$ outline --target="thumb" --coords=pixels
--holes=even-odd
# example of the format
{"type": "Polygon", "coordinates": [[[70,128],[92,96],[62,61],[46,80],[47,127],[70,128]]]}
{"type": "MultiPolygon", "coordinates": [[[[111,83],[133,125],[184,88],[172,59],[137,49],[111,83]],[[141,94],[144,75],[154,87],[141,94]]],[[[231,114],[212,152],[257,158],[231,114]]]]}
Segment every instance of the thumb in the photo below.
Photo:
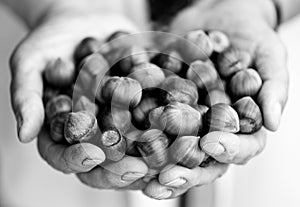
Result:
{"type": "Polygon", "coordinates": [[[263,80],[263,85],[261,90],[258,96],[258,101],[262,109],[264,118],[264,122],[265,127],[272,131],[276,131],[280,124],[280,119],[288,98],[289,78],[287,69],[286,52],[284,47],[279,38],[275,33],[269,40],[264,42],[259,47],[256,54],[255,62],[257,69],[263,80]]]}
{"type": "Polygon", "coordinates": [[[43,59],[38,56],[30,55],[28,49],[19,48],[15,51],[10,60],[10,64],[12,77],[11,88],[11,100],[13,109],[16,117],[18,129],[18,135],[21,142],[27,143],[33,140],[38,134],[40,130],[44,120],[44,109],[42,99],[43,84],[42,75],[42,71],[45,65],[43,59]]]}

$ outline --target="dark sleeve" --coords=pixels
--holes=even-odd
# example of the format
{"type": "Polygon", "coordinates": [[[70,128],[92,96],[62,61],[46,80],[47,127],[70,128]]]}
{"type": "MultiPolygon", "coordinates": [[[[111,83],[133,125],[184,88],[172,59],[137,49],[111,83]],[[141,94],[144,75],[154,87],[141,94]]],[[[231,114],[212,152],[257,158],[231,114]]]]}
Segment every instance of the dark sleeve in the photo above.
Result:
{"type": "Polygon", "coordinates": [[[169,23],[171,20],[179,11],[192,4],[195,0],[148,0],[150,11],[150,16],[152,21],[163,23],[169,23]]]}

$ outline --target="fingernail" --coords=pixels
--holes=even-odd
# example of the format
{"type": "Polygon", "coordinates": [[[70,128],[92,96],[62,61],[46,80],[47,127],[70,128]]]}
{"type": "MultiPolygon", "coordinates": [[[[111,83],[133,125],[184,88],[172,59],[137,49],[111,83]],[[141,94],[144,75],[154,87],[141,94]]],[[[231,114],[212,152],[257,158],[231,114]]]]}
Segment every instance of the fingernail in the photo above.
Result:
{"type": "Polygon", "coordinates": [[[134,181],[141,178],[145,176],[145,174],[137,172],[129,172],[125,173],[124,175],[122,175],[121,179],[125,181],[134,181]]]}
{"type": "Polygon", "coordinates": [[[88,158],[86,159],[82,162],[83,167],[84,166],[94,166],[99,165],[97,164],[102,162],[103,161],[96,159],[90,159],[88,158]]]}
{"type": "Polygon", "coordinates": [[[173,192],[171,190],[167,190],[167,191],[163,193],[156,197],[155,198],[159,200],[164,199],[170,198],[173,192]]]}
{"type": "Polygon", "coordinates": [[[275,128],[277,129],[279,127],[282,113],[282,108],[280,103],[277,103],[274,105],[273,112],[275,123],[275,128]]]}
{"type": "Polygon", "coordinates": [[[205,145],[204,144],[203,149],[204,151],[211,155],[216,155],[216,156],[220,155],[225,152],[225,149],[221,144],[217,143],[209,143],[205,145]]]}
{"type": "Polygon", "coordinates": [[[187,180],[183,178],[178,178],[165,184],[167,186],[174,187],[178,187],[183,185],[188,182],[187,181],[187,180]]]}

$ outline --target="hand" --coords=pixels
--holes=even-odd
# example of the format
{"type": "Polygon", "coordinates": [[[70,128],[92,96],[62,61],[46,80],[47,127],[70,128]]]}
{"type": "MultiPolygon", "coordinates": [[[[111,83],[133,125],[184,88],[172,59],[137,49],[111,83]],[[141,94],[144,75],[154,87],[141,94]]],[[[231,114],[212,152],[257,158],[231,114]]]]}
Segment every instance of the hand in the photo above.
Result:
{"type": "MultiPolygon", "coordinates": [[[[211,30],[219,30],[225,32],[229,37],[233,47],[248,51],[252,56],[253,60],[258,71],[263,80],[263,86],[258,96],[258,101],[263,112],[264,118],[264,124],[266,128],[273,131],[277,130],[280,122],[281,115],[287,101],[288,81],[288,73],[286,67],[286,55],[285,50],[278,36],[273,29],[275,22],[275,12],[271,1],[249,0],[226,0],[222,1],[212,0],[202,0],[191,7],[184,10],[176,16],[170,26],[170,32],[176,34],[183,35],[190,31],[198,29],[211,30]]],[[[218,161],[226,164],[218,164],[205,168],[197,168],[192,170],[182,167],[176,166],[161,173],[158,181],[152,181],[143,192],[147,195],[159,199],[172,198],[178,196],[187,191],[191,187],[212,182],[226,172],[227,164],[245,164],[264,149],[266,142],[266,130],[263,129],[252,135],[237,135],[218,132],[211,133],[202,138],[200,144],[203,150],[218,161]]]]}
{"type": "Polygon", "coordinates": [[[218,178],[222,176],[227,170],[228,166],[227,164],[216,163],[214,164],[210,164],[207,168],[198,167],[191,169],[176,165],[168,166],[160,172],[158,179],[153,180],[149,182],[144,190],[144,194],[150,197],[158,200],[175,198],[183,194],[193,187],[206,185],[212,183],[218,178]]]}
{"type": "Polygon", "coordinates": [[[146,165],[139,159],[127,157],[116,163],[103,167],[98,166],[105,160],[105,156],[102,150],[94,145],[86,143],[76,144],[78,145],[67,146],[53,142],[48,133],[45,129],[41,130],[44,120],[44,109],[42,101],[43,83],[42,75],[48,62],[61,57],[69,66],[74,67],[73,58],[75,47],[79,44],[81,40],[88,36],[100,39],[104,39],[117,30],[135,31],[135,27],[126,21],[124,17],[106,14],[102,15],[92,10],[76,9],[71,10],[51,7],[39,22],[39,23],[19,45],[16,49],[11,58],[11,69],[12,73],[11,94],[13,107],[18,123],[19,138],[21,142],[29,142],[39,135],[38,142],[38,146],[40,154],[51,166],[60,171],[66,173],[77,173],[80,180],[89,185],[100,188],[122,188],[129,186],[130,189],[143,187],[136,181],[147,173],[148,169],[146,165]]]}
{"type": "MultiPolygon", "coordinates": [[[[286,52],[282,43],[273,28],[276,23],[276,16],[274,6],[272,1],[248,0],[226,0],[222,1],[212,0],[213,1],[204,0],[199,2],[192,7],[185,10],[176,17],[171,25],[171,31],[178,34],[184,34],[189,31],[201,28],[205,30],[212,30],[214,29],[222,31],[228,35],[233,46],[239,49],[249,52],[252,56],[255,67],[259,73],[263,80],[263,86],[257,98],[258,103],[262,110],[264,121],[264,126],[269,130],[274,131],[278,129],[282,113],[287,100],[289,80],[286,64],[286,52]],[[197,21],[188,21],[192,19],[197,19],[197,21]]],[[[264,149],[266,140],[266,132],[263,128],[261,131],[251,135],[231,135],[224,133],[213,133],[205,137],[201,142],[201,146],[205,152],[221,162],[227,163],[244,164],[264,149]]]]}
{"type": "Polygon", "coordinates": [[[101,149],[93,144],[85,143],[76,144],[71,146],[67,146],[62,144],[58,144],[53,141],[46,130],[42,130],[38,140],[38,147],[40,154],[51,166],[60,171],[68,174],[73,173],[77,173],[78,178],[84,183],[92,187],[103,189],[144,189],[145,183],[140,179],[148,173],[148,166],[140,159],[132,157],[126,157],[117,162],[111,163],[106,165],[102,164],[105,159],[105,155],[101,149]]]}
{"type": "Polygon", "coordinates": [[[233,47],[248,51],[252,56],[256,68],[263,80],[263,86],[258,96],[258,101],[263,112],[264,118],[264,124],[266,128],[272,131],[276,131],[279,127],[281,116],[287,100],[289,80],[286,65],[286,51],[281,41],[273,28],[276,23],[276,16],[274,7],[272,2],[268,0],[261,1],[259,0],[226,0],[222,1],[214,0],[202,0],[195,4],[194,6],[183,11],[175,18],[170,27],[170,32],[183,35],[190,31],[197,29],[211,30],[215,29],[225,32],[229,37],[233,47]],[[192,20],[197,19],[197,21],[192,20]]]}
{"type": "Polygon", "coordinates": [[[42,101],[43,82],[42,75],[48,62],[61,58],[69,67],[74,67],[73,58],[75,47],[79,44],[81,40],[87,37],[94,37],[100,39],[104,39],[114,32],[120,30],[131,31],[135,31],[135,27],[122,16],[107,14],[100,14],[90,9],[62,9],[59,6],[55,7],[51,7],[40,21],[38,27],[37,25],[18,46],[12,55],[10,63],[12,73],[11,94],[13,107],[16,117],[18,125],[18,131],[20,142],[30,142],[37,136],[43,124],[44,118],[44,109],[42,101]],[[110,19],[109,22],[103,19],[110,19]]]}

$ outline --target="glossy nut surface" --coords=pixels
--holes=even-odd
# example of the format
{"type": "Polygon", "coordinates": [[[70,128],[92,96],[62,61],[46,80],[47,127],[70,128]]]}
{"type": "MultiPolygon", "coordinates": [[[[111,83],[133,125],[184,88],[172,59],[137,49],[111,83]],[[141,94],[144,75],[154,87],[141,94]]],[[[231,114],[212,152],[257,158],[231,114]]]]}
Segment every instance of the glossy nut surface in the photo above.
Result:
{"type": "Polygon", "coordinates": [[[240,128],[239,127],[239,118],[237,113],[230,105],[224,104],[220,103],[222,104],[217,104],[211,107],[208,111],[205,116],[205,126],[210,132],[213,131],[221,131],[226,132],[235,133],[239,132],[240,128]]]}
{"type": "Polygon", "coordinates": [[[161,68],[151,63],[145,63],[134,67],[132,70],[132,73],[128,76],[131,77],[133,79],[137,80],[141,85],[143,89],[152,88],[152,87],[156,87],[162,83],[165,79],[165,75],[161,68]]]}
{"type": "Polygon", "coordinates": [[[176,102],[168,105],[165,107],[163,112],[160,118],[160,125],[165,127],[164,131],[171,135],[177,135],[181,136],[186,135],[194,135],[198,133],[198,132],[202,127],[202,118],[199,112],[190,106],[188,105],[176,102]]]}
{"type": "Polygon", "coordinates": [[[254,101],[251,97],[244,97],[233,104],[233,107],[237,112],[239,116],[240,122],[240,133],[250,134],[259,131],[262,127],[263,123],[263,119],[261,111],[259,107],[254,101]]]}
{"type": "Polygon", "coordinates": [[[167,149],[169,145],[170,142],[167,136],[161,131],[156,129],[152,129],[143,133],[137,143],[137,147],[139,151],[150,168],[151,168],[155,169],[160,168],[166,165],[168,161],[168,153],[167,149]]]}
{"type": "Polygon", "coordinates": [[[98,106],[94,103],[88,98],[85,96],[81,96],[77,101],[73,107],[73,111],[75,112],[84,111],[88,111],[96,115],[98,114],[99,110],[98,106]]]}
{"type": "Polygon", "coordinates": [[[101,131],[103,132],[109,129],[114,128],[118,129],[118,130],[122,135],[128,131],[130,129],[131,125],[131,114],[128,110],[119,108],[112,106],[106,106],[101,110],[100,110],[98,115],[97,117],[99,121],[99,126],[101,131]]]}
{"type": "Polygon", "coordinates": [[[208,91],[215,87],[217,82],[219,78],[217,71],[215,68],[212,63],[208,62],[198,61],[194,61],[190,66],[187,73],[187,78],[195,83],[200,90],[208,90],[208,91]]]}
{"type": "Polygon", "coordinates": [[[162,90],[161,94],[160,95],[160,99],[162,103],[168,104],[172,102],[178,102],[190,105],[194,105],[197,103],[198,99],[198,92],[197,87],[192,81],[181,78],[178,76],[168,76],[160,86],[162,90]]]}
{"type": "Polygon", "coordinates": [[[230,82],[230,89],[232,94],[237,97],[252,96],[253,96],[257,95],[260,90],[262,86],[262,80],[260,76],[256,70],[252,69],[246,69],[248,70],[243,70],[235,74],[232,78],[230,82]]]}
{"type": "Polygon", "coordinates": [[[182,58],[180,54],[175,50],[171,50],[169,51],[163,52],[163,54],[161,54],[159,60],[159,64],[162,68],[170,71],[173,73],[178,74],[181,72],[183,65],[181,59],[182,61],[182,58]]]}
{"type": "Polygon", "coordinates": [[[47,119],[50,120],[56,115],[60,113],[66,113],[71,112],[72,108],[72,101],[69,96],[64,95],[60,95],[53,98],[46,104],[46,108],[45,108],[47,119]]]}
{"type": "Polygon", "coordinates": [[[204,152],[200,150],[199,145],[200,137],[190,136],[184,136],[176,139],[176,141],[171,145],[170,150],[170,154],[174,162],[188,168],[192,169],[200,165],[204,159],[205,158],[205,154],[204,152]]]}
{"type": "Polygon", "coordinates": [[[101,47],[103,44],[103,42],[92,37],[88,37],[84,39],[83,39],[80,43],[75,50],[75,54],[74,55],[75,59],[77,62],[81,62],[84,58],[94,53],[98,52],[101,47]]]}
{"type": "Polygon", "coordinates": [[[210,39],[203,30],[196,30],[188,33],[183,37],[186,39],[182,39],[178,40],[177,45],[177,50],[183,58],[184,62],[188,63],[188,64],[194,61],[199,60],[205,61],[206,60],[210,57],[213,51],[213,44],[210,39]]]}
{"type": "Polygon", "coordinates": [[[214,89],[210,91],[209,92],[205,99],[205,104],[210,107],[217,104],[222,103],[230,105],[231,103],[231,99],[229,95],[226,92],[219,89],[214,89]]]}
{"type": "Polygon", "coordinates": [[[64,130],[65,122],[67,118],[68,113],[60,113],[53,117],[50,122],[50,135],[53,140],[54,141],[58,143],[63,143],[65,141],[64,134],[64,130]]]}
{"type": "Polygon", "coordinates": [[[106,82],[104,86],[103,85],[102,94],[103,99],[107,102],[111,102],[112,105],[122,108],[134,107],[138,105],[142,97],[142,88],[139,82],[133,79],[125,77],[110,77],[106,82]]]}
{"type": "Polygon", "coordinates": [[[220,54],[217,60],[218,70],[221,75],[226,78],[230,77],[240,70],[243,70],[249,67],[251,63],[251,55],[247,52],[231,47],[230,47],[220,54]]]}
{"type": "Polygon", "coordinates": [[[75,78],[75,68],[72,64],[67,62],[60,58],[57,58],[57,59],[50,61],[46,66],[45,73],[44,71],[45,78],[47,81],[49,83],[54,86],[60,87],[64,87],[69,86],[71,85],[75,78]]]}

